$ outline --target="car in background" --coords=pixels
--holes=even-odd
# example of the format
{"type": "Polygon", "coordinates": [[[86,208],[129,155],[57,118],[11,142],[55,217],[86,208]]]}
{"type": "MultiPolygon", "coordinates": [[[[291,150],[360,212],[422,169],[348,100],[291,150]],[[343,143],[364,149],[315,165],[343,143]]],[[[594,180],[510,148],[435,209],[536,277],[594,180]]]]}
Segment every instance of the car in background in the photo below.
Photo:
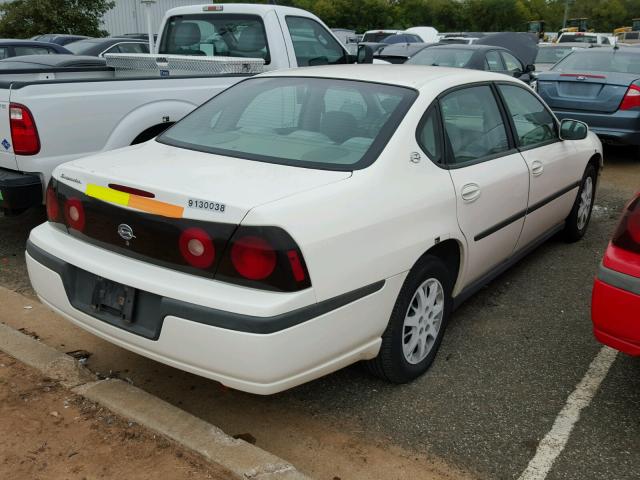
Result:
{"type": "Polygon", "coordinates": [[[617,42],[626,44],[631,45],[635,45],[640,44],[640,31],[632,31],[620,33],[616,35],[617,42]]]}
{"type": "Polygon", "coordinates": [[[72,52],[59,45],[45,42],[26,40],[10,39],[0,40],[0,60],[8,58],[29,55],[69,54],[72,52]]]}
{"type": "Polygon", "coordinates": [[[573,42],[582,43],[596,44],[601,45],[612,45],[608,35],[596,33],[582,32],[566,32],[562,33],[558,39],[557,43],[569,43],[573,42]]]}
{"type": "Polygon", "coordinates": [[[531,73],[534,69],[533,65],[524,65],[518,58],[505,48],[488,45],[479,45],[438,45],[423,49],[407,60],[404,64],[451,67],[490,71],[505,74],[519,79],[528,84],[532,79],[531,73]]]}
{"type": "Polygon", "coordinates": [[[588,48],[590,44],[578,43],[565,44],[547,43],[538,45],[539,49],[534,62],[536,75],[537,74],[544,71],[548,71],[551,67],[568,55],[576,48],[588,48]]]}
{"type": "Polygon", "coordinates": [[[404,30],[370,30],[365,32],[360,42],[363,43],[382,43],[383,40],[390,35],[394,35],[404,33],[404,30]]]}
{"type": "Polygon", "coordinates": [[[618,350],[634,356],[640,356],[640,191],[624,209],[622,218],[606,250],[595,280],[592,295],[592,319],[595,338],[602,343],[618,350]]]}
{"type": "Polygon", "coordinates": [[[422,43],[422,39],[417,35],[413,34],[400,33],[398,34],[392,34],[387,36],[379,42],[360,42],[357,47],[363,46],[370,47],[374,55],[384,48],[389,45],[406,45],[413,44],[422,43]]]}
{"type": "Polygon", "coordinates": [[[90,37],[85,36],[68,34],[44,34],[32,37],[31,40],[35,40],[45,42],[52,43],[63,46],[77,41],[85,39],[90,37]]]}
{"type": "MultiPolygon", "coordinates": [[[[148,33],[125,33],[127,34],[118,35],[114,35],[110,38],[123,38],[132,39],[143,40],[147,42],[148,42],[149,38],[149,37],[148,33]]],[[[157,34],[153,34],[154,41],[158,40],[157,39],[157,34]]]]}
{"type": "Polygon", "coordinates": [[[259,394],[273,394],[364,360],[372,373],[392,383],[406,383],[422,375],[432,364],[454,308],[546,240],[561,232],[568,243],[578,241],[587,232],[594,188],[601,162],[601,144],[585,124],[567,119],[560,123],[529,87],[504,75],[459,69],[362,65],[332,65],[304,71],[294,69],[253,76],[215,96],[153,141],[68,162],[57,167],[46,191],[48,221],[31,231],[25,256],[32,285],[43,302],[82,328],[124,348],[237,389],[259,394]]]}
{"type": "Polygon", "coordinates": [[[537,91],[559,118],[574,118],[585,122],[605,143],[635,145],[640,147],[640,49],[629,47],[617,47],[575,50],[548,71],[537,75],[537,91]]]}
{"type": "Polygon", "coordinates": [[[73,53],[79,55],[92,56],[101,57],[108,53],[117,53],[142,54],[149,53],[149,44],[145,41],[122,37],[117,38],[109,37],[107,38],[95,38],[82,40],[69,44],[68,49],[73,53]]]}
{"type": "Polygon", "coordinates": [[[452,36],[444,37],[439,40],[439,43],[446,44],[465,45],[469,45],[473,44],[479,40],[479,37],[452,36]]]}
{"type": "Polygon", "coordinates": [[[37,70],[48,70],[60,68],[104,67],[106,63],[104,59],[90,56],[81,56],[70,54],[59,54],[55,55],[33,55],[18,57],[14,57],[2,60],[0,60],[0,70],[22,70],[26,71],[37,70]]]}
{"type": "Polygon", "coordinates": [[[438,45],[437,43],[405,43],[401,44],[394,44],[385,46],[374,53],[373,58],[375,63],[381,63],[402,64],[422,50],[431,46],[438,45]]]}

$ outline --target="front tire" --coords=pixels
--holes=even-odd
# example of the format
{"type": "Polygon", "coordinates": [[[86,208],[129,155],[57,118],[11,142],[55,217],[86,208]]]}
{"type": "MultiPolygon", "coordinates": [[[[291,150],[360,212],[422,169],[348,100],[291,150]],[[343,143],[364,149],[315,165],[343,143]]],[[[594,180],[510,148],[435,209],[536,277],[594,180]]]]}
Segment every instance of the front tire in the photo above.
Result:
{"type": "Polygon", "coordinates": [[[406,383],[418,377],[428,370],[434,359],[443,337],[452,308],[451,295],[453,284],[450,273],[443,261],[434,256],[427,255],[411,270],[402,287],[393,309],[388,326],[383,335],[381,348],[377,357],[365,363],[370,372],[383,379],[393,383],[406,383]]]}
{"type": "Polygon", "coordinates": [[[580,240],[585,234],[588,227],[595,199],[597,175],[595,167],[590,164],[586,168],[578,194],[571,212],[565,223],[564,234],[565,240],[570,243],[580,240]]]}

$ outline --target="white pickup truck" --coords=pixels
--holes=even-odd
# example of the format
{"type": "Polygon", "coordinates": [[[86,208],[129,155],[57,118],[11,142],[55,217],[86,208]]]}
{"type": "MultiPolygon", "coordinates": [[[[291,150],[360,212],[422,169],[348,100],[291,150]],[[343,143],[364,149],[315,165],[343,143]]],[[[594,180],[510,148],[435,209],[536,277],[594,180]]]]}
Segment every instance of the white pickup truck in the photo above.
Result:
{"type": "MultiPolygon", "coordinates": [[[[121,71],[109,65],[95,68],[58,68],[31,70],[0,70],[0,209],[9,215],[43,203],[43,192],[53,170],[59,164],[97,152],[114,149],[149,140],[214,95],[247,77],[250,73],[192,73],[175,76],[170,70],[161,68],[155,73],[147,69],[121,71]]],[[[140,61],[163,61],[162,56],[174,57],[190,56],[196,64],[198,59],[231,57],[263,60],[265,70],[355,62],[332,32],[319,18],[304,10],[274,5],[210,4],[175,8],[167,11],[161,26],[156,56],[138,55],[140,61]]],[[[124,58],[113,58],[122,64],[124,58]]]]}

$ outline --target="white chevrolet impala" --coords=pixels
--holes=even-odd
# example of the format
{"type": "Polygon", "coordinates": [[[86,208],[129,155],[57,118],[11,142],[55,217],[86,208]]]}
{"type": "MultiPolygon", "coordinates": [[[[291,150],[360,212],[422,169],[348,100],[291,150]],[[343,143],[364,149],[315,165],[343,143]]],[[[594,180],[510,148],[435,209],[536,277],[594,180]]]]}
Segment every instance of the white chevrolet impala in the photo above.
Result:
{"type": "Polygon", "coordinates": [[[536,94],[520,81],[492,73],[440,67],[364,65],[320,67],[266,74],[244,81],[209,101],[156,139],[140,145],[71,162],[58,168],[46,192],[48,221],[32,231],[26,250],[30,280],[42,301],[80,327],[134,352],[241,390],[261,394],[279,392],[364,359],[372,372],[392,382],[408,382],[426,371],[433,361],[453,311],[462,301],[552,235],[561,233],[569,242],[582,238],[589,222],[602,155],[601,144],[583,123],[567,120],[560,123],[536,94]]]}

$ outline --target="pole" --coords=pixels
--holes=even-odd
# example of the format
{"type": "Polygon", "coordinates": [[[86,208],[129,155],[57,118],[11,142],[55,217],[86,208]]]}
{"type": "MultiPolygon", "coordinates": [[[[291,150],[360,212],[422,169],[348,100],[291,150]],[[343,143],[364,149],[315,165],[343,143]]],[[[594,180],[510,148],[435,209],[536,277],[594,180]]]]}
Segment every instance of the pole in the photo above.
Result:
{"type": "Polygon", "coordinates": [[[145,5],[146,9],[147,30],[148,34],[149,50],[151,54],[155,53],[154,37],[154,33],[152,28],[151,9],[152,6],[155,2],[155,0],[140,0],[145,5]]]}
{"type": "Polygon", "coordinates": [[[563,22],[563,28],[566,28],[568,14],[569,6],[569,0],[565,0],[565,4],[563,22]]]}

